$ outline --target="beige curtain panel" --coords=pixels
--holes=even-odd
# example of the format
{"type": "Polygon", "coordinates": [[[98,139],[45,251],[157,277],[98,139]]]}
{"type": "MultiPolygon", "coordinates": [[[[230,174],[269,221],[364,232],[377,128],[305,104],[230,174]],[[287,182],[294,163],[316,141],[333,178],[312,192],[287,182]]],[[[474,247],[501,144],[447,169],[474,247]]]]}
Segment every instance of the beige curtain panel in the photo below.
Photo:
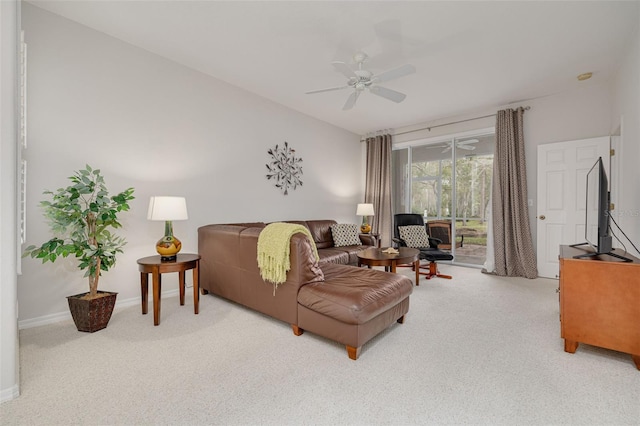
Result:
{"type": "Polygon", "coordinates": [[[392,213],[391,182],[391,166],[392,138],[390,134],[385,134],[367,138],[366,143],[367,156],[366,161],[365,203],[373,203],[375,214],[372,219],[372,232],[380,234],[382,247],[391,246],[392,213]]]}
{"type": "Polygon", "coordinates": [[[492,205],[495,260],[495,274],[502,276],[511,276],[531,278],[537,278],[537,268],[536,253],[533,246],[528,215],[526,169],[523,129],[524,108],[519,108],[515,110],[509,109],[498,111],[496,115],[496,146],[494,158],[494,167],[492,205]]]}

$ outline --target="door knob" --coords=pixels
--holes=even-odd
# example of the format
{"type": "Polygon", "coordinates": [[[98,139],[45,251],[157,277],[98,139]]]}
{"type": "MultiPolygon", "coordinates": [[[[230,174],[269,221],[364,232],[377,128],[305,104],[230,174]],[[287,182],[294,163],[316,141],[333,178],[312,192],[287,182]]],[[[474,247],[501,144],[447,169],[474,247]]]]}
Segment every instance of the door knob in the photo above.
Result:
{"type": "Polygon", "coordinates": [[[539,218],[541,220],[545,220],[546,218],[546,216],[544,215],[540,215],[539,218]]]}

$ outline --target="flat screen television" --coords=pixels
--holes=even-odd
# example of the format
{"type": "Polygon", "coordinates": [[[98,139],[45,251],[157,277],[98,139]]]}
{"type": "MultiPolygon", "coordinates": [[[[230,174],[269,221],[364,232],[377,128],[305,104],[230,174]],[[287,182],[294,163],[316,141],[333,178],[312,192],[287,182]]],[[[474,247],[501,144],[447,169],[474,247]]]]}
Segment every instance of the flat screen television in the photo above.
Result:
{"type": "Polygon", "coordinates": [[[588,245],[594,248],[592,252],[574,256],[575,258],[592,257],[605,254],[627,261],[631,260],[612,252],[612,237],[610,233],[609,221],[610,195],[607,176],[602,157],[599,157],[595,164],[590,169],[586,176],[585,238],[586,242],[572,245],[574,247],[584,245],[588,245]]]}

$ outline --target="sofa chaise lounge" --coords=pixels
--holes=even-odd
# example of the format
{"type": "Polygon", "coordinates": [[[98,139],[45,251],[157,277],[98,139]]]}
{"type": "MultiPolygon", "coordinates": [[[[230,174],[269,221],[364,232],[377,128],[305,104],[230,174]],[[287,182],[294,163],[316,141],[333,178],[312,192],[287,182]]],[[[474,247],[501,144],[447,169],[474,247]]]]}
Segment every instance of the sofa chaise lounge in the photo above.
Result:
{"type": "Polygon", "coordinates": [[[365,249],[367,245],[351,247],[334,247],[330,237],[332,221],[318,221],[296,221],[292,223],[302,224],[308,228],[318,249],[320,261],[316,260],[315,253],[309,239],[302,233],[294,234],[290,241],[290,269],[287,274],[287,279],[274,290],[273,285],[263,280],[257,264],[257,243],[260,232],[266,225],[262,223],[240,224],[216,224],[203,226],[198,229],[198,244],[200,257],[200,287],[203,294],[211,293],[240,304],[290,324],[295,335],[300,335],[306,330],[345,345],[350,359],[358,359],[362,345],[395,322],[402,323],[409,307],[409,296],[414,288],[411,280],[404,276],[373,269],[350,266],[357,263],[357,251],[365,249]]]}

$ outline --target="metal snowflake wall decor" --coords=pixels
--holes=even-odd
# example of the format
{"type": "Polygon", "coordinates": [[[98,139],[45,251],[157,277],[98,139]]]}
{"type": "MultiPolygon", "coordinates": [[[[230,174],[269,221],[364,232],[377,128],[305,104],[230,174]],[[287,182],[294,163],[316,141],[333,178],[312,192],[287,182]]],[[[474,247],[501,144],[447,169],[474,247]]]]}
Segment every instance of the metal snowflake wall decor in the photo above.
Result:
{"type": "Polygon", "coordinates": [[[302,158],[295,158],[295,150],[290,147],[286,141],[281,149],[276,143],[275,148],[267,150],[268,154],[272,157],[272,161],[266,165],[268,172],[266,176],[269,180],[273,178],[275,181],[275,186],[283,191],[283,195],[288,195],[289,188],[295,189],[303,184],[301,179],[302,171],[302,158]]]}

